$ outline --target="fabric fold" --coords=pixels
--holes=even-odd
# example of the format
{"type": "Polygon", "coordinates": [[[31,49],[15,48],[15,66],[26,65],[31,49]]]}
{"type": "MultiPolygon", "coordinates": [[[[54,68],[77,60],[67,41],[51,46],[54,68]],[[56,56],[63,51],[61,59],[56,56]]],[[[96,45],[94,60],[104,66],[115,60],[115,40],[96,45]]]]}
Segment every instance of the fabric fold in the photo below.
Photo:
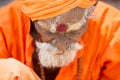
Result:
{"type": "Polygon", "coordinates": [[[41,19],[45,19],[57,16],[66,12],[76,7],[85,8],[87,8],[93,5],[96,1],[97,0],[17,0],[20,1],[22,4],[22,11],[26,14],[28,14],[26,15],[32,19],[32,21],[33,21],[41,19]]]}

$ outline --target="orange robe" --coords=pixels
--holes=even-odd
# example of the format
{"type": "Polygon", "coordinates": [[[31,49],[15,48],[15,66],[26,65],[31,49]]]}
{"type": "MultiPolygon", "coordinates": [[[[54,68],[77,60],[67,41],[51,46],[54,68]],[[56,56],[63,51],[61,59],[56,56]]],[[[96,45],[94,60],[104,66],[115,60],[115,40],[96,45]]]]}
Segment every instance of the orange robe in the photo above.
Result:
{"type": "MultiPolygon", "coordinates": [[[[77,80],[78,76],[78,65],[77,67],[78,62],[78,58],[80,58],[80,69],[79,67],[80,72],[79,72],[80,77],[78,77],[82,80],[120,80],[120,11],[102,2],[99,2],[94,12],[95,17],[88,20],[88,28],[87,30],[79,42],[83,44],[84,46],[82,50],[79,50],[76,56],[75,60],[68,65],[61,68],[56,80],[77,80]]],[[[31,61],[33,51],[34,49],[32,44],[33,40],[29,32],[30,32],[30,20],[21,10],[20,4],[15,1],[10,4],[0,9],[0,59],[0,80],[7,80],[11,79],[15,80],[19,78],[12,78],[6,77],[6,76],[9,71],[7,69],[11,68],[17,67],[6,63],[8,63],[12,60],[6,58],[14,58],[25,64],[25,65],[24,65],[18,62],[13,60],[11,64],[13,63],[24,66],[25,67],[25,68],[20,67],[15,70],[14,72],[18,72],[16,70],[19,69],[17,70],[25,69],[20,72],[24,74],[26,74],[24,72],[28,71],[27,75],[20,75],[24,77],[23,80],[40,80],[36,74],[28,68],[29,67],[33,68],[32,67],[32,59],[31,61]],[[31,76],[32,74],[32,79],[27,76],[31,76]],[[29,66],[26,68],[25,66],[26,65],[29,66]],[[7,68],[4,67],[10,67],[6,69],[7,68]]],[[[16,75],[8,74],[14,76],[12,77],[16,77],[16,75]]]]}

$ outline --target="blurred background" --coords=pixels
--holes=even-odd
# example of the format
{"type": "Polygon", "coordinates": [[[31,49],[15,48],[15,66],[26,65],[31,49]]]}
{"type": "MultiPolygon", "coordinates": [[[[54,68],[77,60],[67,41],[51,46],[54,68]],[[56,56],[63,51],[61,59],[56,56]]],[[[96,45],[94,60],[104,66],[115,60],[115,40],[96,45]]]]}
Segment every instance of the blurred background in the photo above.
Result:
{"type": "Polygon", "coordinates": [[[1,7],[8,4],[8,3],[12,1],[13,0],[0,0],[0,7],[1,7]]]}
{"type": "Polygon", "coordinates": [[[120,0],[100,0],[103,1],[119,9],[120,11],[120,0]]]}
{"type": "MultiPolygon", "coordinates": [[[[120,0],[100,0],[103,1],[119,9],[120,11],[120,0]]],[[[0,0],[0,7],[1,7],[7,4],[13,0],[0,0]]]]}

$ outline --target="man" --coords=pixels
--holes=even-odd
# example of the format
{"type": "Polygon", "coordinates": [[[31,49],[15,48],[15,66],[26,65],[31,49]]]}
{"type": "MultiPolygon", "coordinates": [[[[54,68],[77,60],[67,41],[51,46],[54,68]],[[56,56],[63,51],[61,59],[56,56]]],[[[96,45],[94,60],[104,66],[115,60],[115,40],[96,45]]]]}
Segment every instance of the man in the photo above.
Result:
{"type": "Polygon", "coordinates": [[[120,11],[104,3],[99,1],[96,7],[96,1],[92,0],[62,0],[21,0],[19,1],[15,1],[5,7],[1,8],[0,13],[0,42],[1,40],[0,49],[0,80],[41,80],[39,79],[46,80],[85,80],[120,80],[120,68],[119,70],[120,64],[120,11]],[[34,71],[31,69],[33,67],[34,71]]]}

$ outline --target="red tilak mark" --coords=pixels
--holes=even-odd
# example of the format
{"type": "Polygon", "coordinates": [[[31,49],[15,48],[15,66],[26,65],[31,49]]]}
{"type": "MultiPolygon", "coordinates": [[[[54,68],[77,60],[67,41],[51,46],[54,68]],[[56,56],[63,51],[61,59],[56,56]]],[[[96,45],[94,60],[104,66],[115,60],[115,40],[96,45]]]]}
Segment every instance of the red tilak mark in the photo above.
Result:
{"type": "Polygon", "coordinates": [[[59,24],[58,26],[57,24],[56,31],[59,32],[66,32],[66,31],[68,28],[69,27],[65,24],[59,24]]]}

